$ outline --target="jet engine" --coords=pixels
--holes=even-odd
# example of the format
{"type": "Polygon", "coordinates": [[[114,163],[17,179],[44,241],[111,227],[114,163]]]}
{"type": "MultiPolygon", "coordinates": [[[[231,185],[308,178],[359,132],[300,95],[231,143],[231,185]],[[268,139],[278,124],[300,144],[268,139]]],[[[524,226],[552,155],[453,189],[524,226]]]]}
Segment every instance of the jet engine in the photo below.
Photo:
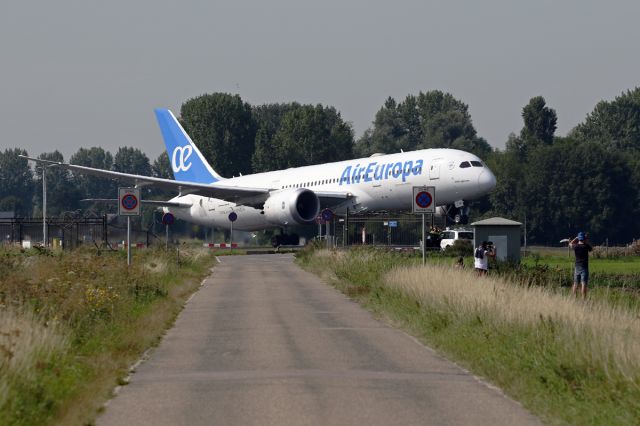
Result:
{"type": "Polygon", "coordinates": [[[264,203],[264,214],[267,221],[275,225],[293,225],[298,224],[302,225],[312,223],[318,215],[320,208],[320,202],[316,194],[309,189],[297,188],[295,189],[287,189],[272,192],[270,196],[264,203]]]}

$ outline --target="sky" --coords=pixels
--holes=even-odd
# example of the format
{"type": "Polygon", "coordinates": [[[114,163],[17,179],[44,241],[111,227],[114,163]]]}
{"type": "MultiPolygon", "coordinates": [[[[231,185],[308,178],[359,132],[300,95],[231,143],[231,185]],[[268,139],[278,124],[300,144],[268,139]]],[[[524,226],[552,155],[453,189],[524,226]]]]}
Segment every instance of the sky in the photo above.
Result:
{"type": "Polygon", "coordinates": [[[449,92],[468,105],[476,130],[494,147],[502,148],[509,134],[522,128],[521,110],[531,97],[540,95],[558,112],[558,135],[563,135],[585,118],[599,100],[610,100],[640,84],[640,24],[640,1],[547,0],[474,0],[462,1],[400,0],[396,1],[302,0],[169,1],[163,0],[55,1],[5,0],[0,11],[0,150],[16,147],[25,148],[31,156],[59,149],[67,159],[81,147],[101,146],[114,153],[121,146],[134,146],[154,160],[164,149],[152,109],[166,106],[178,114],[182,102],[205,93],[222,92],[237,94],[252,105],[290,101],[334,106],[353,127],[357,139],[369,127],[387,96],[402,100],[407,95],[436,89],[449,92]]]}

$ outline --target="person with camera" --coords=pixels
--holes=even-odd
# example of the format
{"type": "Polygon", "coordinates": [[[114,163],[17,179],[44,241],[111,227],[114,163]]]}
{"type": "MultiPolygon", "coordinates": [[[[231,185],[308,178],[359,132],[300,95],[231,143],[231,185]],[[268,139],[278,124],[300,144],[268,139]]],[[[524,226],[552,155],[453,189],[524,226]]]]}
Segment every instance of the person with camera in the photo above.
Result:
{"type": "Polygon", "coordinates": [[[586,299],[587,291],[587,287],[589,276],[589,268],[588,264],[589,256],[589,252],[592,251],[592,247],[588,241],[588,235],[583,232],[579,232],[577,236],[569,242],[569,246],[574,250],[575,256],[575,261],[574,278],[572,288],[572,294],[577,296],[577,290],[578,284],[581,284],[581,294],[583,299],[586,299]]]}
{"type": "Polygon", "coordinates": [[[496,255],[493,249],[493,244],[484,240],[479,247],[475,250],[474,257],[474,267],[478,275],[479,276],[486,275],[488,270],[489,261],[489,257],[495,258],[496,255]]]}

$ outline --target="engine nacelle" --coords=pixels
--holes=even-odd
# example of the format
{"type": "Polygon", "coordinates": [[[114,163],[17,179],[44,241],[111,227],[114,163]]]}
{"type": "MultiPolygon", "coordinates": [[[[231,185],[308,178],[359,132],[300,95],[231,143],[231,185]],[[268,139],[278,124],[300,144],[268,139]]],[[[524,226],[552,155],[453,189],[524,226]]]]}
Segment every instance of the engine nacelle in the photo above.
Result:
{"type": "Polygon", "coordinates": [[[264,213],[265,217],[268,222],[276,225],[309,224],[313,222],[319,213],[320,209],[320,202],[316,194],[309,189],[297,188],[295,189],[287,189],[272,192],[269,198],[265,201],[264,208],[264,213]]]}

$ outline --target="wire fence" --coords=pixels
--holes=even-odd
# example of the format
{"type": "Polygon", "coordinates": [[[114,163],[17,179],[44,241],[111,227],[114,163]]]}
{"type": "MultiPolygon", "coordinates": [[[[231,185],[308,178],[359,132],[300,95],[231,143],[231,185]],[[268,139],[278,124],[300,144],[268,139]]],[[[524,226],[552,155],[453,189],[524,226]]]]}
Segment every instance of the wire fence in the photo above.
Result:
{"type": "MultiPolygon", "coordinates": [[[[331,225],[331,233],[335,238],[336,245],[341,246],[370,245],[375,246],[410,247],[420,247],[422,239],[422,217],[418,215],[359,215],[340,218],[331,225]]],[[[427,248],[439,248],[439,231],[444,224],[443,220],[427,215],[425,224],[426,232],[425,239],[427,248]]]]}
{"type": "MultiPolygon", "coordinates": [[[[55,248],[73,249],[83,245],[91,245],[104,248],[119,248],[124,246],[126,241],[127,227],[126,222],[122,225],[119,220],[108,220],[106,216],[95,218],[48,218],[46,222],[47,234],[46,245],[55,248]]],[[[18,245],[24,248],[30,248],[44,244],[44,226],[41,218],[14,218],[12,219],[0,219],[0,242],[4,245],[18,245]]],[[[132,247],[145,247],[155,244],[164,244],[164,238],[155,234],[150,230],[143,229],[138,226],[132,226],[131,235],[131,241],[132,247]]]]}

